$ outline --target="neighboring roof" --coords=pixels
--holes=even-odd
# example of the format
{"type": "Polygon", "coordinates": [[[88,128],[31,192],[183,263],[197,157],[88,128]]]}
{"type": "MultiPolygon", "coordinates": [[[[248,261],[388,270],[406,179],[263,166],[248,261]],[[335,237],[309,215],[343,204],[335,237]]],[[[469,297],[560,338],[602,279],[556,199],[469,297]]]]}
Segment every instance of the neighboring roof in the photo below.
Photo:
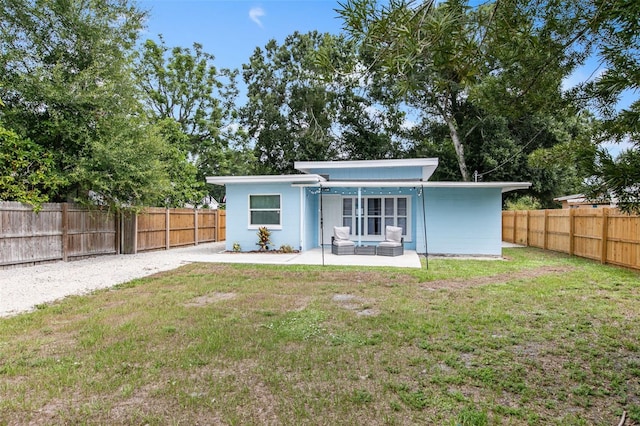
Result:
{"type": "Polygon", "coordinates": [[[565,202],[565,201],[569,204],[605,204],[616,205],[618,200],[614,197],[610,198],[590,199],[584,194],[574,194],[561,197],[554,198],[554,201],[565,202]]]}
{"type": "Polygon", "coordinates": [[[583,194],[572,194],[574,195],[569,195],[561,197],[554,198],[554,201],[562,201],[577,200],[584,201],[585,199],[585,195],[583,194]]]}
{"type": "Polygon", "coordinates": [[[294,174],[290,175],[264,175],[242,176],[214,176],[205,178],[207,183],[219,185],[234,184],[272,183],[293,183],[291,184],[317,183],[325,181],[326,179],[319,175],[311,174],[294,174]]]}

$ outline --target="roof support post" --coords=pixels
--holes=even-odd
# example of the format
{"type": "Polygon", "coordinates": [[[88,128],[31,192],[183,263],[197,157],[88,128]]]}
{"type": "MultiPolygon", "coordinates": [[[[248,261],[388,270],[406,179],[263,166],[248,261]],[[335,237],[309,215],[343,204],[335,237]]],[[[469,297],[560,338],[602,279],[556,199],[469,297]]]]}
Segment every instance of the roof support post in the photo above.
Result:
{"type": "Polygon", "coordinates": [[[305,223],[304,218],[305,220],[305,199],[306,189],[303,187],[299,187],[300,207],[299,230],[299,250],[302,251],[305,246],[305,240],[304,235],[305,223]]]}
{"type": "Polygon", "coordinates": [[[362,245],[361,239],[363,230],[361,229],[362,227],[362,208],[363,210],[362,201],[362,188],[358,186],[358,211],[356,228],[358,236],[358,246],[362,245]]]}

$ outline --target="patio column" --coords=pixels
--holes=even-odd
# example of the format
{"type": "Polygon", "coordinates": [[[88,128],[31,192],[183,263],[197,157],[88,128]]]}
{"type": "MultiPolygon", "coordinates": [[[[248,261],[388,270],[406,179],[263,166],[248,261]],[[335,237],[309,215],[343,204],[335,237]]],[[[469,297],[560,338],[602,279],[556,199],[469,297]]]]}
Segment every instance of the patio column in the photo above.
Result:
{"type": "Polygon", "coordinates": [[[358,209],[357,222],[356,226],[358,237],[358,246],[361,246],[362,229],[362,188],[358,186],[358,209]]]}
{"type": "Polygon", "coordinates": [[[304,187],[299,187],[300,206],[299,229],[299,248],[301,251],[305,249],[305,240],[304,236],[305,222],[304,220],[305,216],[305,199],[306,191],[304,187]]]}

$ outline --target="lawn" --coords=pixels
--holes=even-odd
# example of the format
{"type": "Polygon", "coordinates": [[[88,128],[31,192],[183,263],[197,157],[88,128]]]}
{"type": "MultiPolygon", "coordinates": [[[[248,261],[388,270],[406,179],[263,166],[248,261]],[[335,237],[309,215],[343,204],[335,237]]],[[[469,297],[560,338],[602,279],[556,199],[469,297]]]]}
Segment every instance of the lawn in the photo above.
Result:
{"type": "Polygon", "coordinates": [[[428,271],[381,268],[196,264],[87,295],[40,307],[34,312],[0,320],[0,424],[297,424],[578,425],[617,425],[625,412],[627,425],[640,423],[640,273],[533,249],[507,249],[507,261],[430,260],[428,271]]]}

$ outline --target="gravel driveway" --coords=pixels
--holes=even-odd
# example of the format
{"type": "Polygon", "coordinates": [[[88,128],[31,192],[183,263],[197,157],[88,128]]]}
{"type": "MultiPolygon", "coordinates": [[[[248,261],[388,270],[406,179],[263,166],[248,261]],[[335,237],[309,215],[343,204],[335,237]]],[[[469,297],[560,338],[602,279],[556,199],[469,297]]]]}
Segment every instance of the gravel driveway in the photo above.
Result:
{"type": "Polygon", "coordinates": [[[223,241],[164,251],[157,251],[132,255],[100,256],[76,261],[39,264],[32,266],[0,269],[0,317],[13,315],[31,310],[38,304],[49,302],[74,294],[84,294],[97,289],[106,288],[138,278],[173,269],[185,264],[200,260],[205,256],[225,250],[223,241]]]}

